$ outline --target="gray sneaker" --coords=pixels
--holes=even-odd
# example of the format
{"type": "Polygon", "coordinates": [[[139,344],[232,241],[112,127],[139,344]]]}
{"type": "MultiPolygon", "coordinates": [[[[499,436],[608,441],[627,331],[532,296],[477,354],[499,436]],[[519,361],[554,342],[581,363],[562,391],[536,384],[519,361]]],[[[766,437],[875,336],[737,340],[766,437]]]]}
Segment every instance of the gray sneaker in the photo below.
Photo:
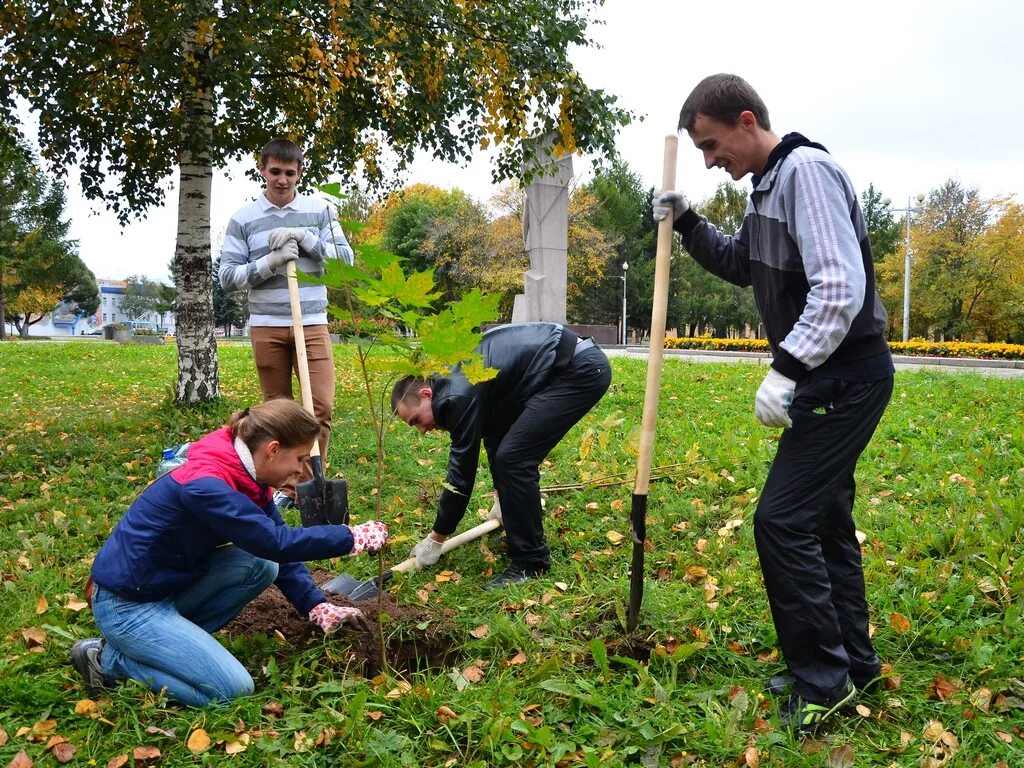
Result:
{"type": "Polygon", "coordinates": [[[105,642],[102,638],[91,638],[77,641],[73,646],[70,652],[71,662],[84,681],[86,690],[89,696],[95,696],[103,689],[109,686],[109,682],[102,672],[100,658],[105,642]]]}

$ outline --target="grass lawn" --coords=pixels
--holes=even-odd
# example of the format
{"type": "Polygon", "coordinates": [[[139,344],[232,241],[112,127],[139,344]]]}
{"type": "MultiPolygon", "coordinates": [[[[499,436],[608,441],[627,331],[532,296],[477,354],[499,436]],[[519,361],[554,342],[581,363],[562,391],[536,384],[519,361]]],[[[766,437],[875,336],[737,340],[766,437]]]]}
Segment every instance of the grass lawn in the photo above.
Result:
{"type": "MultiPolygon", "coordinates": [[[[129,683],[90,701],[66,656],[74,640],[96,634],[90,612],[81,602],[91,559],[128,504],[152,479],[163,447],[195,438],[222,424],[233,410],[260,400],[249,346],[220,347],[221,403],[181,413],[171,405],[177,350],[163,345],[0,343],[4,403],[0,422],[0,765],[14,764],[21,749],[37,765],[53,765],[73,752],[72,765],[617,766],[1023,766],[1024,748],[1024,382],[965,375],[899,372],[893,401],[859,467],[857,511],[876,646],[891,675],[884,690],[866,697],[815,739],[795,739],[780,730],[763,681],[782,669],[752,540],[752,517],[778,434],[757,425],[752,406],[762,367],[666,361],[661,402],[649,507],[646,597],[637,634],[623,630],[630,558],[628,515],[645,377],[645,361],[616,359],[610,393],[544,462],[542,482],[549,492],[545,525],[555,565],[546,577],[497,594],[479,590],[488,572],[506,564],[497,535],[454,551],[433,571],[397,576],[390,597],[424,612],[415,627],[380,616],[390,639],[432,630],[450,643],[445,667],[405,666],[370,679],[347,672],[351,639],[344,632],[296,649],[271,636],[224,639],[256,678],[256,695],[222,708],[184,709],[129,683]]],[[[393,540],[383,559],[396,564],[428,529],[447,461],[447,435],[419,433],[396,421],[389,426],[382,499],[393,540]]],[[[354,520],[374,515],[376,450],[352,353],[343,345],[336,348],[338,391],[328,473],[348,478],[354,520]]],[[[376,572],[377,562],[365,557],[312,564],[366,578],[376,572]]],[[[463,530],[485,514],[490,477],[483,466],[463,530]]]]}

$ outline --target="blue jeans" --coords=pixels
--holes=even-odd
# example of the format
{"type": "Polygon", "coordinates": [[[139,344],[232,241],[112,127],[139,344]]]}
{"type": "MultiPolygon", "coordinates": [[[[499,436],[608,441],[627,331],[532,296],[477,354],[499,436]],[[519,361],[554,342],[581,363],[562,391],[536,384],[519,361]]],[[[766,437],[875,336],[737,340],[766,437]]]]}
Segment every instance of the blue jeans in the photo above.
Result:
{"type": "Polygon", "coordinates": [[[231,544],[218,549],[210,559],[210,570],[200,581],[181,593],[153,602],[136,602],[122,598],[96,584],[92,608],[96,623],[106,642],[101,655],[101,671],[110,680],[129,678],[141,682],[156,693],[166,688],[168,698],[189,706],[202,706],[251,694],[254,686],[251,674],[210,634],[229,622],[252,600],[274,582],[278,573],[278,563],[256,558],[231,544]]]}

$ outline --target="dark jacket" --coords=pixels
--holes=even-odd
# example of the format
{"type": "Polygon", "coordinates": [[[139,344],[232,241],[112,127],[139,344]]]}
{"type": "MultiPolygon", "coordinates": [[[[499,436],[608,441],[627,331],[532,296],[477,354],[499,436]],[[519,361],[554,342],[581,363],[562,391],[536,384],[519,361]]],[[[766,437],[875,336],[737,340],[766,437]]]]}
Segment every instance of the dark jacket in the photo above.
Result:
{"type": "Polygon", "coordinates": [[[675,224],[689,253],[707,270],[739,286],[753,285],[754,296],[773,354],[772,367],[795,381],[829,377],[868,381],[881,379],[893,372],[890,352],[884,337],[887,316],[876,289],[867,229],[858,200],[848,176],[821,145],[812,143],[798,133],[791,133],[772,151],[765,172],[756,177],[740,231],[728,237],[690,209],[675,224]]]}
{"type": "Polygon", "coordinates": [[[455,492],[445,488],[441,493],[433,530],[440,534],[448,535],[454,532],[465,513],[473,489],[478,465],[481,440],[487,444],[505,434],[514,420],[521,414],[528,399],[541,390],[570,362],[578,338],[572,331],[554,323],[516,323],[495,328],[485,333],[476,350],[482,354],[485,366],[499,370],[496,378],[472,385],[458,368],[448,375],[432,378],[432,412],[437,426],[451,433],[451,444],[446,482],[455,492]]]}
{"type": "Polygon", "coordinates": [[[279,516],[269,488],[257,482],[246,469],[234,448],[229,428],[210,433],[189,447],[187,463],[154,481],[127,510],[95,558],[92,570],[94,582],[125,599],[142,602],[156,601],[184,591],[209,573],[208,559],[216,548],[230,542],[252,555],[281,564],[276,585],[303,616],[326,598],[313,582],[303,561],[348,554],[354,543],[348,526],[289,527],[279,516]]]}

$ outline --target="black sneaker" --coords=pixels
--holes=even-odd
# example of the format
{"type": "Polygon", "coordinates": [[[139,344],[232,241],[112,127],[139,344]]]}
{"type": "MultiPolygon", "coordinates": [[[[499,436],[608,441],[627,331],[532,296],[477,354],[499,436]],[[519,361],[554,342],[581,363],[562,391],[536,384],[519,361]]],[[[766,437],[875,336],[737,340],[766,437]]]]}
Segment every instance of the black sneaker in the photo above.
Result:
{"type": "Polygon", "coordinates": [[[784,727],[798,734],[803,733],[812,733],[830,717],[837,712],[854,701],[858,690],[848,678],[845,690],[826,703],[817,703],[806,701],[793,693],[779,706],[779,717],[784,727]]]}
{"type": "Polygon", "coordinates": [[[512,563],[502,572],[491,579],[483,585],[482,589],[487,590],[506,587],[510,585],[523,583],[531,578],[535,578],[542,575],[546,572],[547,568],[528,567],[512,563]]]}
{"type": "Polygon", "coordinates": [[[95,696],[104,688],[109,687],[109,682],[102,672],[100,658],[105,643],[104,639],[92,638],[78,641],[73,645],[70,654],[70,661],[85,682],[85,687],[89,696],[95,696]]]}
{"type": "Polygon", "coordinates": [[[765,686],[765,692],[771,696],[780,697],[787,695],[792,692],[792,687],[795,681],[795,676],[788,674],[780,674],[770,678],[765,686]]]}
{"type": "MultiPolygon", "coordinates": [[[[765,686],[765,692],[771,696],[780,697],[790,694],[795,680],[793,675],[786,673],[770,677],[765,686]]],[[[851,679],[859,695],[868,695],[876,691],[885,679],[880,672],[876,676],[866,679],[854,678],[851,674],[851,679]]]]}

